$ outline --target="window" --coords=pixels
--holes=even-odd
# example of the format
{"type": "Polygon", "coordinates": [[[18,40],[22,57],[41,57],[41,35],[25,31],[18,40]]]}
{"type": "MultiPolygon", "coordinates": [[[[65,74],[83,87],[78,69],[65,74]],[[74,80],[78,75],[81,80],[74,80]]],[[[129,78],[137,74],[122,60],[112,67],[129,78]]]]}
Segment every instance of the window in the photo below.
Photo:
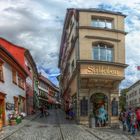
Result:
{"type": "Polygon", "coordinates": [[[19,76],[18,77],[18,86],[22,88],[23,89],[24,89],[24,85],[25,83],[23,79],[19,76]]]}
{"type": "Polygon", "coordinates": [[[105,28],[112,29],[112,20],[107,19],[103,19],[93,18],[91,22],[91,26],[96,27],[105,28]]]}
{"type": "Polygon", "coordinates": [[[12,69],[12,75],[13,83],[17,84],[17,81],[16,76],[17,78],[16,74],[16,70],[12,69]]]}
{"type": "Polygon", "coordinates": [[[80,109],[81,107],[80,111],[80,115],[83,116],[87,116],[88,114],[88,101],[84,96],[83,98],[80,102],[80,109]]]}
{"type": "Polygon", "coordinates": [[[135,97],[137,95],[137,91],[135,91],[135,97]]]}
{"type": "Polygon", "coordinates": [[[3,82],[4,82],[4,78],[3,71],[3,63],[0,63],[0,81],[3,82]]]}
{"type": "Polygon", "coordinates": [[[108,61],[112,62],[113,60],[113,47],[107,45],[102,43],[100,43],[93,46],[93,59],[96,60],[104,61],[108,61]]]}

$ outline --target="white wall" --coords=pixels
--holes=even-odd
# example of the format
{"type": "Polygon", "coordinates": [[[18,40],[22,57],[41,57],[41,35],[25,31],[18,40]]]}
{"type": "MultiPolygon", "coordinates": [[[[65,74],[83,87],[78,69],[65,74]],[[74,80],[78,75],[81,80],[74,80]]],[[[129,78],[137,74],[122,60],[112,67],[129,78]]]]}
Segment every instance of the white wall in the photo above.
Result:
{"type": "MultiPolygon", "coordinates": [[[[4,76],[4,83],[0,82],[0,92],[2,92],[6,94],[7,94],[6,97],[5,101],[10,103],[14,103],[14,99],[13,96],[17,96],[18,97],[20,95],[24,97],[26,97],[26,95],[25,90],[21,89],[19,86],[14,84],[12,80],[12,68],[8,63],[4,62],[3,68],[4,76]]],[[[6,119],[7,121],[9,112],[13,112],[11,111],[7,111],[6,109],[6,119]]]]}

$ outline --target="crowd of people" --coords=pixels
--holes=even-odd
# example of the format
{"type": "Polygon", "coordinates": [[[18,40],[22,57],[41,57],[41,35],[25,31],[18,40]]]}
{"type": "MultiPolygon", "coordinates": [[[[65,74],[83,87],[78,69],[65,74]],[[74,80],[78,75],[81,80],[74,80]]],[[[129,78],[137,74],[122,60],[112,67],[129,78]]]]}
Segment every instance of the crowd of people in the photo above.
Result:
{"type": "Polygon", "coordinates": [[[140,109],[139,107],[135,109],[130,108],[126,109],[124,109],[120,112],[119,119],[122,123],[123,129],[123,131],[127,131],[131,133],[133,135],[135,135],[138,129],[139,132],[140,130],[140,109]]]}

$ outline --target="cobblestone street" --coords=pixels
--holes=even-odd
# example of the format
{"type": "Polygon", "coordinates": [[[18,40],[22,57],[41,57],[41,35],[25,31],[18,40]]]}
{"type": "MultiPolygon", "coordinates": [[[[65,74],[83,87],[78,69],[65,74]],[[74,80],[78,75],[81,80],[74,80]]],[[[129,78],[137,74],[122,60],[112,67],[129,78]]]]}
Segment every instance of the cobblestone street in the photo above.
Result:
{"type": "Polygon", "coordinates": [[[50,114],[47,118],[40,118],[39,116],[25,124],[19,128],[14,132],[10,135],[4,138],[0,138],[0,140],[140,140],[139,136],[137,135],[134,137],[127,133],[123,133],[123,132],[119,130],[107,129],[94,129],[90,128],[80,125],[75,124],[75,121],[65,120],[63,111],[59,110],[52,110],[51,109],[50,114]]]}

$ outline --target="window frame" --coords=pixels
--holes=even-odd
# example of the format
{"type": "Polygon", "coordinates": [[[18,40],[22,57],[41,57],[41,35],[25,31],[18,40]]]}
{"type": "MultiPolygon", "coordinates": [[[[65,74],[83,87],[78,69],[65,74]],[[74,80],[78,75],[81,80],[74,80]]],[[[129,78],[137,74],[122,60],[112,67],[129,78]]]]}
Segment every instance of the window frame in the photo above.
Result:
{"type": "Polygon", "coordinates": [[[3,66],[4,62],[2,61],[0,61],[0,82],[4,82],[4,73],[3,66]]]}
{"type": "Polygon", "coordinates": [[[114,62],[114,57],[115,59],[114,54],[114,46],[111,44],[106,43],[102,42],[96,42],[98,43],[93,43],[92,46],[92,60],[99,61],[113,62],[114,62]],[[105,60],[102,60],[101,57],[101,49],[104,45],[105,50],[103,51],[107,51],[105,53],[105,60]],[[96,48],[99,47],[99,51],[98,49],[96,50],[100,52],[98,52],[99,54],[98,55],[98,59],[95,59],[94,56],[95,56],[94,53],[94,49],[96,48]],[[111,48],[112,51],[111,52],[112,56],[111,54],[111,60],[108,59],[108,54],[107,49],[110,48],[111,48]],[[100,45],[101,44],[103,45],[100,45]]]}
{"type": "Polygon", "coordinates": [[[12,68],[12,79],[13,83],[17,85],[17,74],[16,70],[12,68]]]}
{"type": "Polygon", "coordinates": [[[105,17],[92,16],[91,19],[91,26],[96,28],[103,28],[104,29],[104,28],[107,29],[113,29],[114,27],[114,19],[113,18],[105,17]],[[102,21],[104,24],[104,26],[103,27],[101,26],[100,25],[102,21]],[[111,23],[111,27],[108,27],[108,23],[111,23]],[[93,23],[94,23],[94,21],[96,21],[95,24],[96,22],[95,27],[93,23]]]}

